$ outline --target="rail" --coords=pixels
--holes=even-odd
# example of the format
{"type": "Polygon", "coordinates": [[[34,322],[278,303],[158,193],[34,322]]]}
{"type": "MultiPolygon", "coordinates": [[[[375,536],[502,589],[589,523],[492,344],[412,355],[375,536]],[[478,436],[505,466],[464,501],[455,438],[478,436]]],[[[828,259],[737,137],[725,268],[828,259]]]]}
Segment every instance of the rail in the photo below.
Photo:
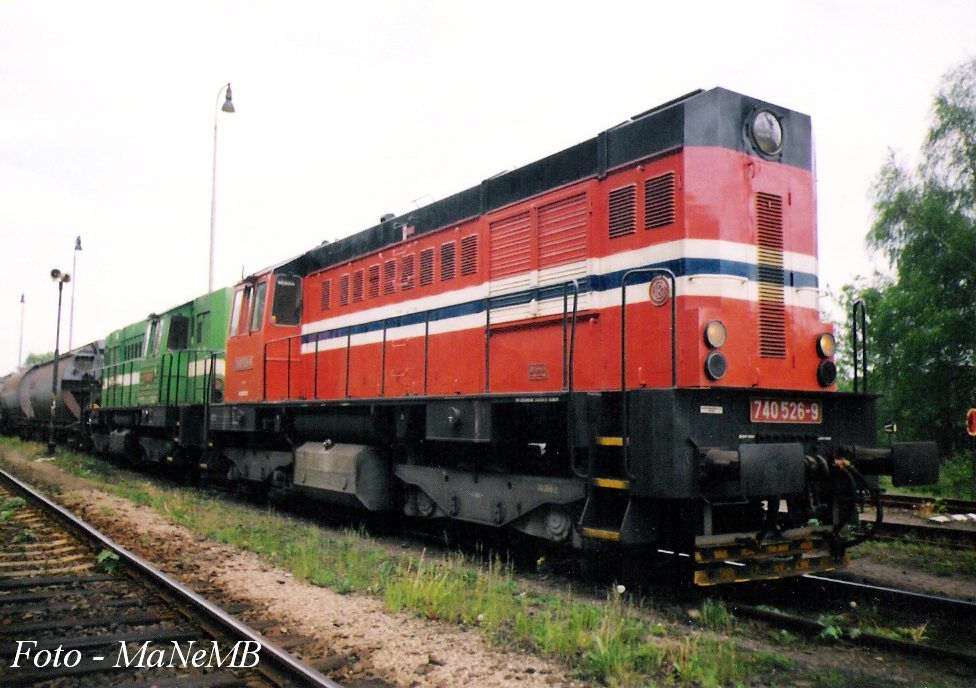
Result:
{"type": "Polygon", "coordinates": [[[621,305],[620,352],[621,366],[620,375],[622,414],[622,462],[625,474],[632,477],[629,462],[629,408],[626,381],[626,291],[628,282],[634,275],[659,275],[669,279],[670,293],[669,298],[670,308],[671,388],[676,387],[676,278],[673,272],[666,268],[637,268],[625,272],[621,280],[621,305]]]}
{"type": "Polygon", "coordinates": [[[136,384],[148,385],[149,380],[143,383],[143,373],[153,373],[156,383],[154,403],[169,406],[185,403],[202,403],[207,405],[212,404],[217,363],[222,352],[208,349],[184,349],[165,352],[147,368],[143,369],[144,359],[133,359],[101,366],[99,370],[105,383],[102,400],[105,406],[133,406],[133,401],[140,402],[140,394],[136,390],[136,384]],[[202,375],[198,370],[202,363],[202,375]]]}
{"type": "MultiPolygon", "coordinates": [[[[574,368],[576,329],[580,288],[579,280],[575,280],[546,288],[550,290],[561,290],[563,305],[562,316],[561,390],[571,392],[574,388],[574,368]],[[569,296],[572,291],[572,303],[570,308],[569,296]]],[[[268,398],[270,370],[278,363],[286,366],[284,398],[293,398],[293,364],[299,367],[302,361],[301,350],[301,340],[305,335],[299,333],[264,342],[262,356],[262,398],[268,398]],[[284,353],[276,354],[273,348],[287,347],[284,353]],[[297,355],[293,352],[295,340],[299,342],[297,355]]],[[[487,297],[485,303],[484,390],[489,392],[491,317],[492,297],[487,297]]],[[[319,337],[312,333],[312,388],[310,396],[307,390],[295,390],[299,393],[304,392],[303,398],[319,399],[319,337]]],[[[386,377],[389,319],[383,319],[382,326],[379,396],[386,396],[386,377]]],[[[423,395],[428,393],[429,346],[430,328],[429,312],[424,311],[424,321],[422,375],[423,395]]],[[[349,382],[351,378],[351,332],[345,335],[344,389],[343,394],[346,399],[350,397],[349,382]]]]}
{"type": "MultiPolygon", "coordinates": [[[[203,622],[200,628],[236,640],[257,643],[260,648],[260,661],[255,668],[274,685],[298,685],[325,688],[341,688],[337,684],[285,651],[201,596],[187,588],[140,557],[107,537],[76,516],[6,471],[0,470],[0,485],[7,486],[21,495],[38,510],[87,543],[96,551],[109,551],[115,554],[119,565],[116,570],[126,569],[161,594],[164,600],[173,602],[179,611],[203,622]]],[[[186,685],[192,683],[187,676],[186,685]]]]}

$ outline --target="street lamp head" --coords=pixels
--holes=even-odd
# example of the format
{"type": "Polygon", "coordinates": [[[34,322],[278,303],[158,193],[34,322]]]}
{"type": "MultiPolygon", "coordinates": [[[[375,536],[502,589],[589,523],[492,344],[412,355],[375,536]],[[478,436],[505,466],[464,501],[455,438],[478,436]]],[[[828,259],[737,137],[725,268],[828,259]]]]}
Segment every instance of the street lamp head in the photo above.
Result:
{"type": "Polygon", "coordinates": [[[61,279],[62,274],[60,270],[56,268],[51,270],[50,274],[52,279],[53,280],[57,281],[61,279]]]}
{"type": "Polygon", "coordinates": [[[221,108],[222,111],[229,113],[234,113],[235,111],[234,105],[232,101],[232,92],[231,87],[229,82],[226,87],[225,100],[221,108]]]}
{"type": "Polygon", "coordinates": [[[76,241],[74,249],[76,251],[81,251],[82,249],[80,235],[76,237],[76,241]]]}

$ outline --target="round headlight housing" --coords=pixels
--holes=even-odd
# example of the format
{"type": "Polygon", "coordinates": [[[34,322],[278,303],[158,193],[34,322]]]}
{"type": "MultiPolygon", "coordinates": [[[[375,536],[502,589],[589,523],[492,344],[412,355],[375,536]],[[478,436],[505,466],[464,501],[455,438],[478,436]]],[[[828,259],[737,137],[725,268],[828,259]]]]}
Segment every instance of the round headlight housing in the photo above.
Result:
{"type": "Polygon", "coordinates": [[[781,151],[783,138],[782,126],[778,118],[771,112],[767,110],[760,110],[754,115],[750,126],[752,139],[756,147],[764,154],[768,156],[775,156],[781,151]]]}
{"type": "Polygon", "coordinates": [[[707,322],[703,330],[703,337],[707,346],[712,349],[717,349],[724,345],[727,339],[727,331],[725,325],[719,320],[712,320],[707,322]]]}
{"type": "Polygon", "coordinates": [[[817,368],[817,379],[819,384],[823,387],[827,387],[834,383],[836,379],[836,367],[833,361],[827,359],[820,361],[820,362],[817,368]]]}
{"type": "Polygon", "coordinates": [[[712,351],[705,357],[704,364],[704,370],[707,377],[711,380],[716,381],[721,379],[725,375],[727,368],[727,362],[724,355],[716,351],[712,351]]]}
{"type": "Polygon", "coordinates": [[[830,333],[823,333],[816,338],[816,348],[818,356],[822,358],[829,358],[835,355],[836,349],[836,344],[834,336],[830,333]]]}

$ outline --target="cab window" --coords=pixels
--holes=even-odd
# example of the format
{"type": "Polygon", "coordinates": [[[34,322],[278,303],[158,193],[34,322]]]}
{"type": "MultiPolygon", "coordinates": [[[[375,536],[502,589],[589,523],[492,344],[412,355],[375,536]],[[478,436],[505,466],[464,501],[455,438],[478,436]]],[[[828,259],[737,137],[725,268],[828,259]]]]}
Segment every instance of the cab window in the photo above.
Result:
{"type": "Polygon", "coordinates": [[[161,324],[159,318],[154,318],[148,322],[145,340],[145,348],[143,356],[148,357],[156,354],[158,350],[158,346],[161,334],[161,324]]]}
{"type": "Polygon", "coordinates": [[[261,282],[254,287],[254,291],[253,306],[250,315],[250,331],[255,331],[260,329],[264,309],[267,286],[267,282],[261,282]]]}
{"type": "Polygon", "coordinates": [[[250,298],[252,287],[249,285],[235,292],[233,299],[231,312],[230,335],[232,336],[246,333],[247,316],[246,314],[250,298]]]}

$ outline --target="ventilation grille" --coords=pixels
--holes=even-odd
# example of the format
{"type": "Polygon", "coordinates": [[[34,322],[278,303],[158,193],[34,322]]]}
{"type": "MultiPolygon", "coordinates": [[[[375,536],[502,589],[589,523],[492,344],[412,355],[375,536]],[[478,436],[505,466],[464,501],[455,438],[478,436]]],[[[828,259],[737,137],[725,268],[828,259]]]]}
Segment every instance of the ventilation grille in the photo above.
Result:
{"type": "Polygon", "coordinates": [[[362,301],[363,297],[363,270],[361,269],[353,272],[352,285],[352,298],[354,302],[362,301]]]}
{"type": "Polygon", "coordinates": [[[441,245],[440,254],[440,281],[452,280],[455,276],[456,266],[456,246],[455,242],[449,242],[441,245]]]}
{"type": "Polygon", "coordinates": [[[490,247],[490,278],[493,280],[531,270],[531,219],[528,211],[509,218],[491,222],[489,227],[490,247]]]}
{"type": "Polygon", "coordinates": [[[674,172],[669,172],[646,180],[644,186],[644,228],[649,229],[667,226],[675,222],[675,177],[674,172]]]}
{"type": "Polygon", "coordinates": [[[341,306],[349,303],[349,292],[350,278],[349,274],[345,274],[340,277],[339,284],[339,305],[341,306]]]}
{"type": "Polygon", "coordinates": [[[609,211],[608,215],[609,221],[609,237],[614,238],[634,233],[636,225],[636,185],[631,185],[611,190],[609,194],[609,211]]]}
{"type": "Polygon", "coordinates": [[[432,284],[434,279],[434,248],[428,248],[420,252],[420,285],[424,286],[432,284]]]}
{"type": "Polygon", "coordinates": [[[389,294],[395,292],[395,277],[396,265],[395,260],[389,260],[384,263],[383,270],[383,294],[389,294]]]}
{"type": "Polygon", "coordinates": [[[586,260],[586,248],[588,213],[586,193],[582,193],[541,207],[538,214],[539,230],[539,269],[586,260]]]}
{"type": "Polygon", "coordinates": [[[786,354],[783,253],[783,209],[781,196],[764,193],[756,193],[757,240],[757,274],[759,309],[759,344],[761,357],[783,359],[786,354]]]}
{"type": "Polygon", "coordinates": [[[475,274],[477,271],[477,235],[469,235],[461,239],[461,276],[475,274]]]}
{"type": "Polygon", "coordinates": [[[331,280],[325,280],[321,283],[320,292],[320,309],[324,311],[330,309],[331,291],[331,280]]]}
{"type": "Polygon", "coordinates": [[[367,279],[368,283],[368,294],[369,298],[376,298],[379,294],[380,265],[376,264],[369,266],[367,279]]]}
{"type": "Polygon", "coordinates": [[[415,254],[410,254],[401,257],[400,261],[401,281],[401,290],[406,290],[410,289],[414,286],[415,264],[415,254]]]}

